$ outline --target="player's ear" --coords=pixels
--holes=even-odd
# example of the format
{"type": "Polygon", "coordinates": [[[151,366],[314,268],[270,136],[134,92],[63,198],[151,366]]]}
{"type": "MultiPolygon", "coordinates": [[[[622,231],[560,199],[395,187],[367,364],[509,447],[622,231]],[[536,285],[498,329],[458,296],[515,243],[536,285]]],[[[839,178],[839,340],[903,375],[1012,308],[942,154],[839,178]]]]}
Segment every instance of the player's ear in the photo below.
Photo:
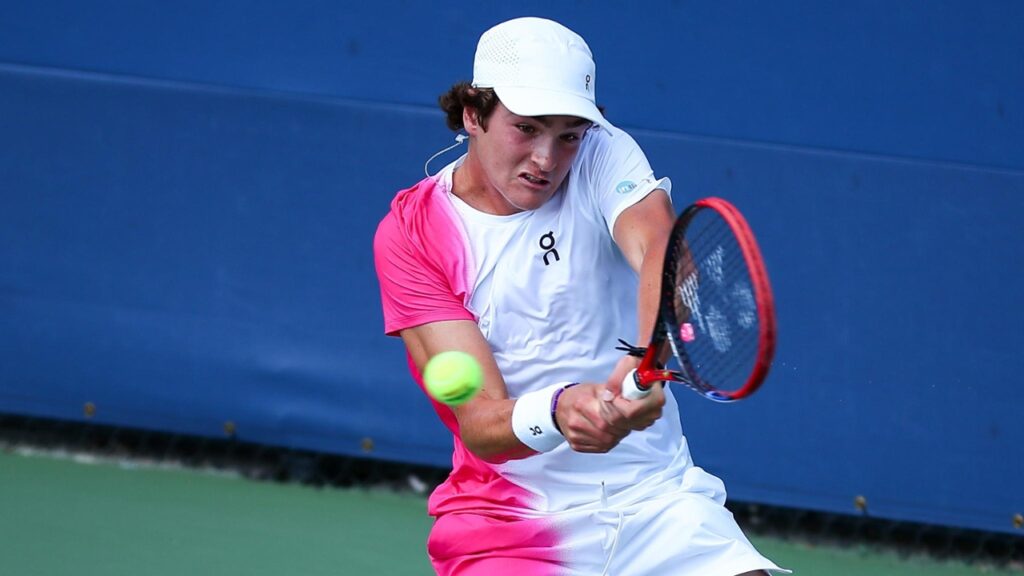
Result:
{"type": "Polygon", "coordinates": [[[466,132],[471,136],[475,136],[487,130],[481,121],[479,113],[477,109],[471,106],[465,106],[463,109],[463,125],[466,132]]]}

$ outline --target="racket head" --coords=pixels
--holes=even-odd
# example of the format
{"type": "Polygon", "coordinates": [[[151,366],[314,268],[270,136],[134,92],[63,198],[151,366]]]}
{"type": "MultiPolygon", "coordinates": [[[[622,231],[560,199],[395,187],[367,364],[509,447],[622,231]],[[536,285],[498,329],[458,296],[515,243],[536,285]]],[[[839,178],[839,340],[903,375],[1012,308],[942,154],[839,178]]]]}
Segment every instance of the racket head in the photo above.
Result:
{"type": "Polygon", "coordinates": [[[711,400],[726,402],[742,399],[755,392],[767,376],[774,354],[776,335],[774,304],[766,270],[754,236],[742,214],[730,203],[719,198],[705,198],[688,207],[674,224],[665,256],[658,321],[651,343],[638,371],[638,385],[660,380],[679,381],[711,400]],[[668,370],[667,363],[673,359],[677,365],[668,370]]]}

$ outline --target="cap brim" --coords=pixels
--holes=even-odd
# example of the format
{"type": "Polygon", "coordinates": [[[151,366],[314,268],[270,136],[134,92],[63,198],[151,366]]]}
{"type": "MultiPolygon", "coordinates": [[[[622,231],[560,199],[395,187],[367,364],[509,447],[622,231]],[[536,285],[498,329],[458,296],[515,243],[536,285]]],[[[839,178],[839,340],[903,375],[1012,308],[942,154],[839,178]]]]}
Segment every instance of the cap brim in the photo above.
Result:
{"type": "Polygon", "coordinates": [[[520,116],[539,116],[562,115],[583,118],[607,130],[613,128],[612,124],[604,117],[594,103],[588,99],[569,93],[532,88],[503,86],[494,88],[499,98],[508,110],[520,116]]]}

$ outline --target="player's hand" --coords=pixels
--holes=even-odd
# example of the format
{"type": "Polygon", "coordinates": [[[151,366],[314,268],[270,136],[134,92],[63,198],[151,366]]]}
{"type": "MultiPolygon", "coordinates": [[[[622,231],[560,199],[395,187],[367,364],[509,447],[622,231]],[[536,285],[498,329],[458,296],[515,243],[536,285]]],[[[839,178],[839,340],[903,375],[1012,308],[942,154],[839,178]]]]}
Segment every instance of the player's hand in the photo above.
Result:
{"type": "Polygon", "coordinates": [[[665,401],[665,393],[664,386],[660,385],[653,386],[649,395],[637,400],[628,400],[622,397],[622,383],[627,374],[639,366],[640,358],[626,355],[620,360],[605,385],[606,393],[601,396],[606,400],[603,413],[607,419],[616,423],[621,426],[625,426],[631,430],[643,430],[653,425],[661,416],[665,401]]]}
{"type": "Polygon", "coordinates": [[[610,394],[604,383],[583,383],[564,390],[558,400],[555,419],[570,446],[576,451],[590,453],[605,453],[612,449],[627,435],[632,431],[626,418],[608,408],[610,394]]]}

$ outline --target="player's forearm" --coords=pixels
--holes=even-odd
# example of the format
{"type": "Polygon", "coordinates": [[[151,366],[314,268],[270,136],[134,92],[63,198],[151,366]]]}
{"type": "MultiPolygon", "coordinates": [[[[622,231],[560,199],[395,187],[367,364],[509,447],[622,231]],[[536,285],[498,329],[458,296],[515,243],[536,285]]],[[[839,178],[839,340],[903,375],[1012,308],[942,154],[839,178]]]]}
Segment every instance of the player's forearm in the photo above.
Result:
{"type": "Polygon", "coordinates": [[[667,234],[649,243],[644,252],[639,272],[638,297],[638,341],[642,342],[649,338],[652,333],[657,316],[660,296],[661,277],[667,238],[667,234]]]}
{"type": "Polygon", "coordinates": [[[627,260],[639,276],[638,293],[638,341],[644,341],[651,336],[658,308],[662,269],[667,242],[674,222],[674,213],[667,195],[659,191],[655,191],[623,212],[615,224],[614,237],[627,260]]]}
{"type": "Polygon", "coordinates": [[[489,463],[499,463],[511,460],[526,458],[537,453],[519,441],[513,431],[511,421],[515,401],[510,399],[496,399],[480,397],[457,409],[456,414],[459,424],[459,435],[466,448],[476,456],[489,463]]]}

